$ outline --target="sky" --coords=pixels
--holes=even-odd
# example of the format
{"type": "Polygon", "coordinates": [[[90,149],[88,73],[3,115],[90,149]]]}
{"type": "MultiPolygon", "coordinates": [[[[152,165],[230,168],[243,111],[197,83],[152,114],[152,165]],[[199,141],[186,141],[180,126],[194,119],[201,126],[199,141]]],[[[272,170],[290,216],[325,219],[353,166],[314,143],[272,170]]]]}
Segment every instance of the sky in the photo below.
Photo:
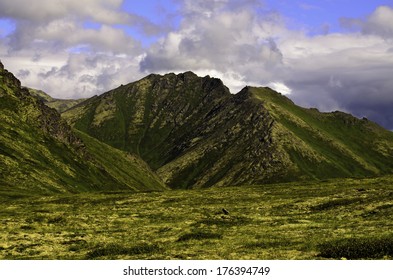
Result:
{"type": "Polygon", "coordinates": [[[257,86],[268,86],[286,95],[301,106],[317,108],[321,111],[344,111],[359,117],[366,117],[393,131],[393,0],[223,0],[158,0],[154,1],[122,0],[0,0],[0,59],[7,69],[13,72],[21,81],[23,85],[43,90],[55,98],[74,98],[89,97],[137,80],[151,73],[160,73],[192,71],[201,76],[208,75],[219,78],[236,94],[246,85],[257,86]]]}

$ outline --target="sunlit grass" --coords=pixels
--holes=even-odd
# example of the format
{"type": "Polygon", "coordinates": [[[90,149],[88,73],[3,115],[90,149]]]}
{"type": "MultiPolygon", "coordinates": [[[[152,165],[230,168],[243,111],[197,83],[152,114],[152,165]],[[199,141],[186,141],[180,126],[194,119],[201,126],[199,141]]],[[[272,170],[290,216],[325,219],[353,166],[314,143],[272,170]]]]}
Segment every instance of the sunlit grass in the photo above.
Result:
{"type": "Polygon", "coordinates": [[[392,244],[393,178],[385,177],[377,179],[354,180],[350,179],[315,182],[221,188],[202,190],[173,191],[142,193],[87,193],[68,195],[25,197],[3,197],[0,218],[2,222],[0,233],[0,259],[322,259],[326,258],[369,259],[393,258],[392,244]],[[229,212],[224,214],[223,207],[229,212]]]}

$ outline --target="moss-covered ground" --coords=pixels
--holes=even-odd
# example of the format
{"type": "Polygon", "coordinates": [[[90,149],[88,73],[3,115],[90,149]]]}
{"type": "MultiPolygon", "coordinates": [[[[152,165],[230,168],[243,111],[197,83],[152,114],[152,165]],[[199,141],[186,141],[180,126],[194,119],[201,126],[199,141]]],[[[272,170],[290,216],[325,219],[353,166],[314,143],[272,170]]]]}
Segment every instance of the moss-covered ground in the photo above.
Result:
{"type": "Polygon", "coordinates": [[[351,179],[314,182],[219,188],[200,190],[182,190],[141,193],[118,192],[108,193],[89,193],[49,196],[1,196],[0,259],[327,259],[393,259],[393,177],[357,180],[351,179]]]}

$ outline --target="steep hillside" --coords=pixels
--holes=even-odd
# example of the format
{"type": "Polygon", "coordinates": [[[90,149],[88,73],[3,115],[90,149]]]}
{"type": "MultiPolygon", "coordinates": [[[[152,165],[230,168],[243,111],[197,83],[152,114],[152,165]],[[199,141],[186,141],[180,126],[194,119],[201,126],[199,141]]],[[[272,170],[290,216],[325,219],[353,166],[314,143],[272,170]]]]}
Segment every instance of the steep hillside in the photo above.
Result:
{"type": "Polygon", "coordinates": [[[144,166],[136,159],[96,141],[91,141],[84,137],[77,137],[66,123],[55,110],[45,106],[43,102],[30,95],[27,89],[21,87],[20,82],[0,64],[0,195],[53,193],[60,192],[74,192],[98,190],[110,191],[115,190],[145,190],[164,189],[163,184],[144,166]],[[98,150],[102,153],[106,152],[112,154],[104,159],[98,150]],[[140,174],[135,177],[135,173],[146,174],[142,179],[140,174]],[[125,171],[123,165],[129,166],[125,171]]]}
{"type": "Polygon", "coordinates": [[[62,99],[52,98],[51,96],[40,90],[29,88],[27,88],[31,95],[32,95],[38,98],[44,102],[48,107],[56,109],[59,113],[61,113],[84,101],[85,99],[62,99]]]}
{"type": "Polygon", "coordinates": [[[307,109],[297,106],[289,99],[268,88],[250,88],[245,89],[251,98],[262,101],[263,105],[275,120],[275,125],[273,130],[274,138],[278,145],[285,150],[295,171],[294,178],[321,178],[374,176],[393,172],[393,133],[366,119],[359,119],[342,112],[322,113],[315,109],[307,109]]]}
{"type": "Polygon", "coordinates": [[[393,169],[393,137],[391,133],[366,120],[360,120],[340,112],[324,114],[312,109],[305,109],[297,106],[287,98],[267,88],[255,88],[247,87],[237,94],[233,96],[220,80],[208,76],[201,78],[190,72],[180,74],[150,75],[141,80],[115,89],[100,96],[96,96],[63,113],[64,117],[76,128],[112,146],[138,155],[149,164],[166,183],[174,188],[188,188],[286,181],[305,179],[322,179],[336,177],[359,177],[391,173],[393,169]]]}

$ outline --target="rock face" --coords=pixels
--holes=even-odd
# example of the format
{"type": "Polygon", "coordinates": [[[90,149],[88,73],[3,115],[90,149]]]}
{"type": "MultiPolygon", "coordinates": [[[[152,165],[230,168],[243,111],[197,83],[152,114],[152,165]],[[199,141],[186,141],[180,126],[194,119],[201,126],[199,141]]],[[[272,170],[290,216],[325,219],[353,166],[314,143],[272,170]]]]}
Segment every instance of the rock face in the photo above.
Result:
{"type": "Polygon", "coordinates": [[[150,75],[136,82],[121,86],[100,96],[96,96],[67,111],[63,115],[74,127],[114,147],[139,155],[171,188],[190,188],[261,183],[339,177],[359,177],[393,172],[393,134],[370,122],[358,119],[343,113],[321,113],[314,109],[305,109],[297,106],[286,97],[268,88],[257,88],[247,87],[237,94],[233,96],[220,80],[208,76],[199,77],[189,71],[182,74],[150,75]]]}
{"type": "Polygon", "coordinates": [[[48,107],[40,100],[32,96],[26,88],[22,88],[20,82],[0,64],[0,194],[11,193],[36,193],[75,192],[97,190],[146,190],[165,189],[163,183],[138,159],[86,137],[87,142],[81,140],[55,110],[48,107]],[[107,157],[104,162],[98,153],[112,153],[112,157],[107,157]],[[129,169],[118,175],[118,169],[122,170],[122,165],[127,165],[129,169]],[[147,176],[138,176],[139,172],[147,176]]]}

